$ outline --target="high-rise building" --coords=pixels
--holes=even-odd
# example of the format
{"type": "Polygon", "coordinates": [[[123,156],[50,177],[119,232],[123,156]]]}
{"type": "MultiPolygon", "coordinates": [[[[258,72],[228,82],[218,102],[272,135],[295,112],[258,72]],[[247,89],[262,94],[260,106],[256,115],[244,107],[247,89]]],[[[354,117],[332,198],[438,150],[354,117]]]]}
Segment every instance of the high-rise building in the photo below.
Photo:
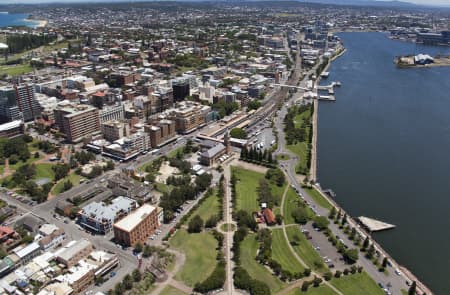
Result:
{"type": "Polygon", "coordinates": [[[34,86],[26,84],[19,85],[15,85],[11,87],[0,87],[0,121],[5,122],[16,120],[22,120],[26,122],[32,121],[41,116],[41,110],[38,101],[36,100],[34,86]]]}
{"type": "Polygon", "coordinates": [[[65,134],[66,138],[70,142],[79,142],[85,138],[100,133],[99,109],[89,105],[73,104],[64,100],[63,102],[59,103],[54,112],[55,122],[61,133],[65,134]]]}
{"type": "Polygon", "coordinates": [[[175,102],[184,100],[190,93],[190,87],[188,82],[186,81],[180,81],[178,82],[174,82],[172,86],[173,90],[173,98],[175,102]]]}

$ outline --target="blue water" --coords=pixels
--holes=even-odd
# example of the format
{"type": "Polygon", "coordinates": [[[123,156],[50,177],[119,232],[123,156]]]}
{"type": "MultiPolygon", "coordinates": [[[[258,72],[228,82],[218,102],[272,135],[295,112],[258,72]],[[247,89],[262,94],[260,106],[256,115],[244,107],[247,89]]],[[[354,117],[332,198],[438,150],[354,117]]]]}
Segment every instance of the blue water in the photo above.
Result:
{"type": "Polygon", "coordinates": [[[27,21],[24,20],[28,17],[28,14],[10,14],[0,13],[0,27],[13,26],[22,26],[35,27],[37,24],[37,22],[27,21]]]}
{"type": "Polygon", "coordinates": [[[354,216],[369,216],[398,225],[394,230],[373,235],[393,257],[412,271],[437,294],[450,294],[450,281],[448,277],[450,264],[450,81],[450,67],[403,69],[396,68],[393,62],[394,56],[412,53],[450,54],[450,47],[431,47],[390,40],[383,33],[343,33],[339,35],[348,51],[331,65],[329,78],[321,83],[326,84],[332,81],[342,81],[342,88],[336,88],[336,103],[321,102],[319,108],[318,137],[318,165],[319,181],[324,188],[332,188],[337,194],[337,201],[354,216]]]}

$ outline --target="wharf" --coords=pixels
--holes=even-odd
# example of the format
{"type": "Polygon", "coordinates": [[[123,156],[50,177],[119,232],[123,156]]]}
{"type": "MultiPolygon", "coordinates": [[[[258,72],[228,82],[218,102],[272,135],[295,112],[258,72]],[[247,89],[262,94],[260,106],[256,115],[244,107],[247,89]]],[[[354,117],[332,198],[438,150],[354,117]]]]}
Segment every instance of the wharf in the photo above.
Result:
{"type": "Polygon", "coordinates": [[[332,101],[336,101],[336,99],[334,95],[319,95],[318,98],[320,100],[332,101]]]}
{"type": "Polygon", "coordinates": [[[367,217],[361,216],[357,218],[362,224],[364,226],[371,232],[375,232],[380,231],[392,229],[396,227],[395,225],[387,223],[367,217]]]}

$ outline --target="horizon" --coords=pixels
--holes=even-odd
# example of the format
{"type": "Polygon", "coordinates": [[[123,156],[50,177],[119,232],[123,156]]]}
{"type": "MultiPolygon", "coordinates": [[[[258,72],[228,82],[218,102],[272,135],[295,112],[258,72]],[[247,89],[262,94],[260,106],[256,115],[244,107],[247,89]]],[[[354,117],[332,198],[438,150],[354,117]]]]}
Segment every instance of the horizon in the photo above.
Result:
{"type": "MultiPolygon", "coordinates": [[[[7,1],[1,4],[0,5],[7,4],[7,5],[16,4],[46,4],[50,3],[54,4],[63,3],[78,3],[93,2],[97,3],[128,2],[161,2],[165,1],[176,2],[177,0],[6,0],[7,1]]],[[[359,2],[373,1],[378,2],[401,2],[414,4],[418,5],[429,6],[437,6],[450,7],[450,0],[434,0],[430,1],[426,0],[367,0],[354,0],[352,1],[359,2]]],[[[177,1],[184,2],[201,2],[220,1],[224,1],[222,0],[179,0],[177,1]]],[[[294,0],[301,2],[308,2],[308,0],[294,0]]],[[[325,0],[322,2],[331,2],[325,0]]],[[[273,2],[278,1],[276,0],[272,0],[273,2]]],[[[316,0],[311,2],[317,2],[316,0]]],[[[337,2],[336,5],[340,5],[337,2]]],[[[255,0],[256,3],[258,0],[255,0]]]]}

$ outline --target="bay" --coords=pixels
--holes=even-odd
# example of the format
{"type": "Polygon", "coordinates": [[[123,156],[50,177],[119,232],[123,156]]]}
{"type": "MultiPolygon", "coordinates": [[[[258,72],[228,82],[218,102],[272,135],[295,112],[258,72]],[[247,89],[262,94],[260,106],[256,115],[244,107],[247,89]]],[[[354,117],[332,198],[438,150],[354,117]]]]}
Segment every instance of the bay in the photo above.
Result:
{"type": "Polygon", "coordinates": [[[13,14],[5,13],[0,13],[0,27],[15,26],[21,26],[34,27],[38,25],[38,21],[28,21],[25,19],[29,16],[28,14],[24,14],[12,13],[13,14]]]}

